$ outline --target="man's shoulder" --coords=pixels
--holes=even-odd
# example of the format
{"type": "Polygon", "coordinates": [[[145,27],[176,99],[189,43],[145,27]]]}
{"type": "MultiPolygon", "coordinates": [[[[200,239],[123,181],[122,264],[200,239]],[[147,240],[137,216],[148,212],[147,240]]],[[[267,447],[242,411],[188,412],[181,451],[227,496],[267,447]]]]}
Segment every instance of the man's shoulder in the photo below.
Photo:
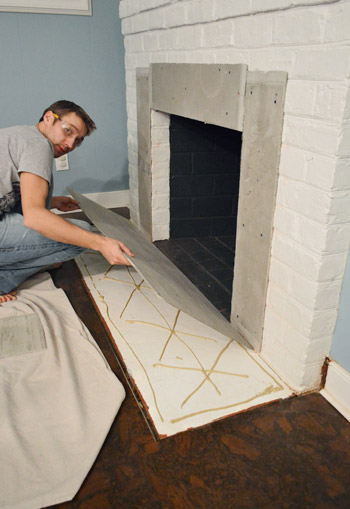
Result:
{"type": "Polygon", "coordinates": [[[38,129],[34,126],[22,125],[24,126],[14,126],[0,129],[0,136],[19,138],[36,138],[40,139],[43,138],[45,139],[38,129]]]}

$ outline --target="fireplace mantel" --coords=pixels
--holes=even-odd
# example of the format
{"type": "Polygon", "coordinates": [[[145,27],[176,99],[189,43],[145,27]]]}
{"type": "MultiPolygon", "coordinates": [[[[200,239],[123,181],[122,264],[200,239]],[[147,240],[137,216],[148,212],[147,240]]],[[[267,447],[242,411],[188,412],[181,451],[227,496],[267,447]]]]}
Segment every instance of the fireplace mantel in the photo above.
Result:
{"type": "MultiPolygon", "coordinates": [[[[160,175],[153,170],[157,167],[163,168],[162,179],[169,179],[169,166],[159,156],[159,140],[156,135],[157,129],[152,112],[158,111],[165,115],[174,114],[242,131],[242,154],[237,226],[237,234],[231,321],[235,323],[238,329],[257,350],[261,348],[270,257],[283,121],[284,101],[288,73],[278,71],[262,72],[250,72],[244,64],[159,64],[151,64],[150,69],[137,69],[138,181],[141,229],[153,240],[169,239],[169,196],[158,192],[156,182],[160,175]],[[162,235],[157,228],[159,211],[163,206],[166,225],[162,235]]],[[[168,130],[164,127],[163,145],[170,141],[168,130]]]]}

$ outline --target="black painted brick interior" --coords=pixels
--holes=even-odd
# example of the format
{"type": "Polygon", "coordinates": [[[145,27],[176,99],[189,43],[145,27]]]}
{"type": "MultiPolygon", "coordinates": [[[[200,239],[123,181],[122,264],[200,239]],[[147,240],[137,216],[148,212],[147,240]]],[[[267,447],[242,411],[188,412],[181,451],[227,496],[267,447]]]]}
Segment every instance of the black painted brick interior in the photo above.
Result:
{"type": "Polygon", "coordinates": [[[220,127],[173,115],[171,118],[170,133],[171,158],[170,163],[170,238],[184,238],[189,237],[235,235],[236,227],[239,186],[241,147],[241,132],[220,127]]]}

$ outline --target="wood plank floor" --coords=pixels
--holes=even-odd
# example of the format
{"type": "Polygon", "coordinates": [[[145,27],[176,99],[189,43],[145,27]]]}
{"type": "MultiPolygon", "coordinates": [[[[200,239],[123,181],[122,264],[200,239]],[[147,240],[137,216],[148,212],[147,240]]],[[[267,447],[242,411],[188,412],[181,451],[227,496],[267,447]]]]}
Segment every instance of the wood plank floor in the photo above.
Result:
{"type": "Polygon", "coordinates": [[[81,281],[79,271],[72,260],[51,274],[56,285],[65,291],[79,317],[83,320],[102,350],[111,367],[125,386],[127,396],[94,465],[74,500],[53,507],[90,509],[117,508],[242,508],[350,508],[350,424],[320,394],[314,393],[260,407],[157,442],[152,436],[131,392],[126,383],[107,333],[81,281]]]}

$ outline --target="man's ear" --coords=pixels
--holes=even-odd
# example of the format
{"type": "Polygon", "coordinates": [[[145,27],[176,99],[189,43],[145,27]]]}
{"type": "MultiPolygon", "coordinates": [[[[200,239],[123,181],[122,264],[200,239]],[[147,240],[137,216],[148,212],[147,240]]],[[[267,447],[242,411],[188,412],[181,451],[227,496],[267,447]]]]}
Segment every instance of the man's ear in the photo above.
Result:
{"type": "Polygon", "coordinates": [[[50,110],[44,114],[43,119],[46,125],[52,125],[54,123],[55,119],[55,118],[52,111],[50,110]]]}

